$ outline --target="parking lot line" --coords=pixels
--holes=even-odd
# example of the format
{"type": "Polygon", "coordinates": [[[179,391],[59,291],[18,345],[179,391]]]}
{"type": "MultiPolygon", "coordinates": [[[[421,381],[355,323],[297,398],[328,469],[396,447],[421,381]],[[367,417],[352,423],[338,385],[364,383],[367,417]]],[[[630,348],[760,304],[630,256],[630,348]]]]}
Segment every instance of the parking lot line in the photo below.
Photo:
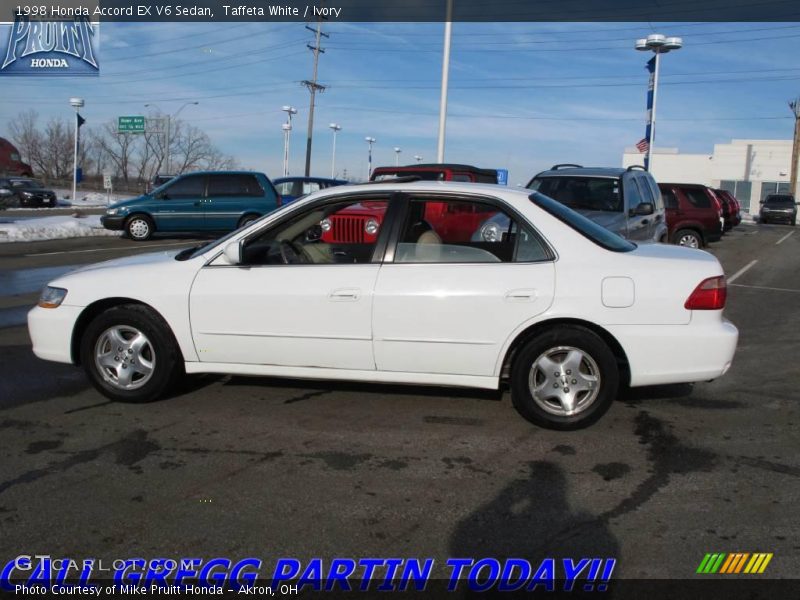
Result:
{"type": "Polygon", "coordinates": [[[793,230],[782,237],[777,241],[775,245],[779,245],[780,244],[785,240],[795,233],[793,230]]]}
{"type": "Polygon", "coordinates": [[[758,259],[752,261],[738,271],[732,276],[728,279],[727,284],[731,284],[738,278],[742,275],[758,262],[758,259]]]}
{"type": "Polygon", "coordinates": [[[742,284],[728,284],[733,287],[737,287],[755,289],[775,291],[792,292],[796,293],[800,293],[800,289],[779,288],[775,287],[763,286],[750,285],[742,284]]]}
{"type": "Polygon", "coordinates": [[[159,244],[143,245],[139,244],[105,248],[98,248],[78,250],[71,250],[50,252],[27,254],[23,255],[26,257],[45,256],[66,254],[79,253],[86,253],[110,251],[118,251],[139,248],[155,248],[185,245],[191,245],[193,241],[186,241],[184,242],[180,242],[165,244],[159,244]]]}

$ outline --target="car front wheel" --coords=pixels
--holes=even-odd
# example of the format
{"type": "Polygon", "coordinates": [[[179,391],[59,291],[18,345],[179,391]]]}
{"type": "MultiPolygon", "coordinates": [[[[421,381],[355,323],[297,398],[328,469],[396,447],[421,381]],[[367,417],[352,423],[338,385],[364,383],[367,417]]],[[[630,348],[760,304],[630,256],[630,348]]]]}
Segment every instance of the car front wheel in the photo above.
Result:
{"type": "Polygon", "coordinates": [[[125,305],[109,309],[95,318],[87,328],[81,340],[80,353],[81,361],[91,382],[102,394],[114,400],[126,402],[147,402],[157,399],[172,387],[183,372],[181,354],[166,322],[151,309],[140,305],[125,305]]]}
{"type": "Polygon", "coordinates": [[[702,239],[698,233],[692,230],[688,230],[680,230],[673,235],[673,243],[677,245],[693,248],[702,248],[703,244],[702,239]]]}
{"type": "Polygon", "coordinates": [[[128,219],[125,229],[130,238],[136,241],[145,241],[151,237],[154,229],[152,221],[148,217],[141,215],[134,215],[128,219]]]}
{"type": "Polygon", "coordinates": [[[585,328],[576,326],[560,326],[548,330],[527,342],[518,353],[512,365],[511,378],[512,402],[519,413],[525,418],[535,424],[549,429],[572,430],[586,427],[597,421],[608,409],[616,396],[619,383],[619,371],[615,357],[606,343],[595,333],[585,328]]]}

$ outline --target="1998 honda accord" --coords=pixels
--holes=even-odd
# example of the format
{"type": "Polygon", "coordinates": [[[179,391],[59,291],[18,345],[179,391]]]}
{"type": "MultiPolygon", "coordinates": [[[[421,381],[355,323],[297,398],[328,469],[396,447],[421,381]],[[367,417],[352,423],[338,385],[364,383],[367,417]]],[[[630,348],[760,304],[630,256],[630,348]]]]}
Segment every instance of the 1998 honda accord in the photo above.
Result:
{"type": "Polygon", "coordinates": [[[35,354],[44,359],[83,365],[95,388],[112,399],[139,403],[160,397],[184,373],[218,373],[494,388],[508,378],[514,405],[527,420],[552,429],[574,429],[594,423],[609,407],[621,384],[633,386],[702,381],[719,377],[730,368],[739,334],[722,315],[727,293],[723,270],[714,256],[699,250],[656,244],[636,246],[544,195],[479,184],[389,181],[377,184],[331,188],[306,197],[205,246],[178,252],[141,255],[90,266],[52,281],[27,317],[35,354]],[[442,215],[451,214],[456,225],[467,212],[481,213],[488,220],[502,213],[505,229],[490,240],[465,236],[442,215]],[[437,219],[425,218],[434,209],[437,219]]]}

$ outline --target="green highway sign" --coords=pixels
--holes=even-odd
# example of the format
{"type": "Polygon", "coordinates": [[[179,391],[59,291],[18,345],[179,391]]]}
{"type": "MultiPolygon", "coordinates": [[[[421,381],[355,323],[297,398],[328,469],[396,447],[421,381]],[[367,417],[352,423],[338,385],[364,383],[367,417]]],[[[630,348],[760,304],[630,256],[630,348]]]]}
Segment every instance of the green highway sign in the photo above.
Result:
{"type": "Polygon", "coordinates": [[[118,133],[145,133],[145,116],[120,116],[118,119],[118,133]]]}

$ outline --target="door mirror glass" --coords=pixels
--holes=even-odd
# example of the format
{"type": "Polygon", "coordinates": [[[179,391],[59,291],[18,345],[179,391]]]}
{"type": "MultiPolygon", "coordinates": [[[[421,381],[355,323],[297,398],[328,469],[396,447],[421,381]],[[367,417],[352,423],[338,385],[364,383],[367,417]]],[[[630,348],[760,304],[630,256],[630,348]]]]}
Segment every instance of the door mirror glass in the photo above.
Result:
{"type": "Polygon", "coordinates": [[[229,264],[234,265],[238,265],[242,263],[242,241],[234,241],[227,244],[224,249],[224,255],[229,264]]]}
{"type": "Polygon", "coordinates": [[[653,203],[649,202],[643,202],[638,204],[635,210],[635,214],[641,216],[650,215],[654,213],[654,207],[653,203]]]}

